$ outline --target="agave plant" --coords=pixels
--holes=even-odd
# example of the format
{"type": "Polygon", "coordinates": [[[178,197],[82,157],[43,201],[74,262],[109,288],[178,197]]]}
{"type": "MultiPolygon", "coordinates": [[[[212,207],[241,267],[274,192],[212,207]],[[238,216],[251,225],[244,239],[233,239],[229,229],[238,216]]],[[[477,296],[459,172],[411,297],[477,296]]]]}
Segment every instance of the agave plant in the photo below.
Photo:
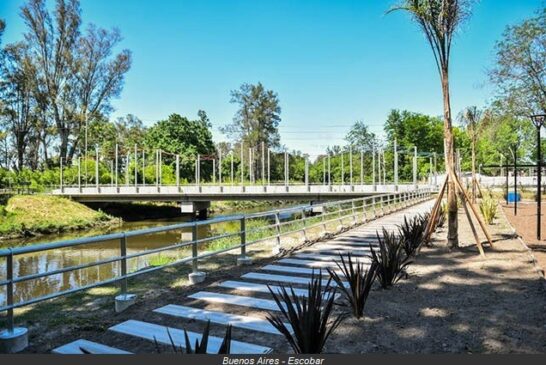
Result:
{"type": "Polygon", "coordinates": [[[280,310],[279,314],[269,313],[267,319],[287,340],[296,354],[317,354],[322,352],[328,338],[344,319],[345,315],[341,314],[331,320],[334,303],[336,288],[331,287],[331,279],[328,280],[324,290],[322,286],[322,274],[319,270],[318,277],[313,273],[309,284],[307,296],[298,297],[292,286],[281,285],[279,291],[269,290],[280,310]],[[285,325],[285,321],[289,322],[289,326],[285,325]]]}
{"type": "MultiPolygon", "coordinates": [[[[179,354],[208,354],[208,344],[210,329],[210,320],[208,320],[200,340],[196,339],[193,348],[186,329],[184,330],[185,344],[185,348],[176,345],[168,328],[167,327],[167,332],[173,352],[179,354]]],[[[218,354],[230,354],[231,348],[232,326],[228,325],[222,342],[217,353],[218,354]]],[[[160,347],[155,337],[154,336],[154,341],[157,353],[161,353],[160,347]]]]}
{"type": "Polygon", "coordinates": [[[364,313],[364,308],[371,289],[376,277],[377,264],[372,262],[368,270],[365,269],[365,265],[361,262],[353,262],[351,254],[347,254],[347,262],[340,253],[340,262],[335,261],[337,266],[341,272],[341,277],[335,270],[327,269],[331,277],[341,290],[349,303],[353,314],[357,318],[361,318],[364,313]],[[349,282],[349,288],[344,287],[344,281],[349,282]]]}
{"type": "Polygon", "coordinates": [[[418,215],[408,220],[406,216],[404,216],[404,222],[398,226],[399,234],[402,239],[402,247],[408,257],[413,255],[417,249],[423,242],[425,238],[425,232],[427,227],[427,223],[428,219],[426,215],[418,215]]]}
{"type": "Polygon", "coordinates": [[[379,249],[377,253],[371,244],[369,245],[372,257],[372,263],[377,264],[377,277],[382,288],[386,289],[396,283],[400,278],[406,274],[405,268],[411,263],[410,259],[405,253],[403,247],[403,239],[394,233],[390,233],[383,228],[382,238],[378,232],[377,234],[379,249]]]}

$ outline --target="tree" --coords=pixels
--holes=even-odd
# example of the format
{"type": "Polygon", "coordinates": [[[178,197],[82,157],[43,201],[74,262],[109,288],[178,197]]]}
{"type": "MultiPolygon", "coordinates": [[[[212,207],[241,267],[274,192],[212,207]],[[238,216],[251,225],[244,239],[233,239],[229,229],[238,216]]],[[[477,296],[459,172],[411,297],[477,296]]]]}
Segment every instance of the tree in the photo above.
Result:
{"type": "Polygon", "coordinates": [[[486,119],[482,119],[484,113],[475,106],[471,106],[466,108],[459,116],[459,119],[464,126],[471,143],[471,160],[472,182],[472,200],[475,205],[476,202],[477,189],[476,170],[476,145],[478,137],[484,127],[486,119]]]}
{"type": "Polygon", "coordinates": [[[425,35],[432,50],[440,77],[443,97],[444,121],[444,154],[446,170],[448,177],[448,200],[447,204],[448,216],[448,246],[453,247],[458,247],[457,197],[455,189],[454,150],[454,144],[451,109],[449,79],[449,66],[453,36],[461,24],[470,14],[472,1],[468,0],[403,0],[400,5],[391,10],[404,10],[410,13],[425,35]]]}
{"type": "Polygon", "coordinates": [[[57,0],[53,16],[49,13],[44,0],[30,0],[22,8],[21,14],[27,27],[25,39],[37,70],[37,91],[43,95],[59,136],[59,157],[65,160],[72,158],[81,139],[81,129],[89,119],[108,113],[111,109],[109,101],[120,93],[124,75],[130,67],[131,55],[127,49],[110,59],[113,48],[122,40],[117,30],[110,32],[91,25],[85,35],[81,35],[81,13],[79,0],[57,0]]]}
{"type": "Polygon", "coordinates": [[[278,126],[281,120],[280,114],[281,110],[280,104],[277,93],[271,90],[266,90],[260,82],[256,85],[245,83],[237,90],[231,91],[231,103],[238,104],[239,108],[234,117],[232,123],[222,128],[222,132],[226,134],[233,139],[243,143],[245,148],[243,154],[247,152],[246,148],[251,148],[255,150],[254,171],[258,171],[258,162],[262,157],[261,152],[263,143],[265,148],[275,148],[279,147],[280,137],[278,131],[278,126]]]}
{"type": "MultiPolygon", "coordinates": [[[[90,119],[99,118],[104,115],[108,115],[111,110],[110,100],[120,94],[123,84],[124,76],[129,70],[131,63],[131,54],[129,50],[124,50],[112,59],[109,58],[113,50],[121,40],[120,32],[116,29],[110,32],[104,29],[98,28],[94,25],[90,25],[85,36],[80,38],[76,50],[76,57],[74,67],[77,110],[80,123],[76,128],[87,128],[87,124],[90,119]]],[[[72,144],[68,156],[71,160],[78,142],[72,144]]],[[[87,139],[85,139],[85,150],[87,150],[87,139]]]]}
{"type": "MultiPolygon", "coordinates": [[[[397,143],[397,149],[405,152],[399,155],[399,178],[402,180],[411,181],[412,177],[413,163],[413,148],[417,147],[418,152],[423,152],[441,154],[443,150],[443,124],[441,119],[418,113],[402,110],[402,111],[394,109],[389,114],[384,126],[387,142],[385,148],[385,158],[389,165],[392,166],[394,157],[393,155],[394,143],[395,139],[397,143]]],[[[428,171],[431,167],[427,163],[428,171]]]]}
{"type": "Polygon", "coordinates": [[[356,150],[366,152],[372,152],[377,146],[376,135],[372,132],[370,132],[368,126],[362,121],[357,121],[351,128],[347,135],[345,139],[349,144],[356,147],[356,150]]]}
{"type": "Polygon", "coordinates": [[[35,112],[36,105],[33,95],[33,91],[36,87],[36,71],[28,51],[28,49],[24,43],[19,43],[10,45],[4,49],[4,60],[0,67],[0,73],[2,76],[0,83],[0,95],[3,102],[0,117],[0,121],[11,134],[16,153],[16,166],[17,170],[21,170],[25,163],[25,153],[29,144],[29,136],[36,123],[35,112]]]}
{"type": "MultiPolygon", "coordinates": [[[[210,124],[204,112],[199,112],[200,120],[190,120],[177,114],[172,114],[165,120],[159,121],[149,128],[145,137],[146,146],[150,148],[159,149],[171,154],[171,156],[165,156],[165,163],[172,163],[174,160],[173,155],[180,155],[182,176],[191,177],[193,173],[195,160],[197,154],[206,155],[214,155],[215,149],[210,128],[210,124]]],[[[211,170],[207,164],[203,169],[204,174],[210,174],[211,170]]]]}
{"type": "Polygon", "coordinates": [[[514,113],[519,116],[524,117],[537,113],[546,113],[546,8],[542,8],[536,16],[517,25],[506,27],[502,40],[496,43],[496,66],[490,73],[491,81],[498,86],[500,97],[506,101],[512,108],[514,113]]]}

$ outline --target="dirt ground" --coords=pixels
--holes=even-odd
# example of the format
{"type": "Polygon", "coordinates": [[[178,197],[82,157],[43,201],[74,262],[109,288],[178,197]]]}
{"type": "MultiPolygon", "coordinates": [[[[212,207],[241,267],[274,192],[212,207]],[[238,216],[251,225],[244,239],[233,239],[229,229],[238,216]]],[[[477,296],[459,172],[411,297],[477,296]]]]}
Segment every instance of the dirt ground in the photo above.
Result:
{"type": "Polygon", "coordinates": [[[546,268],[546,217],[543,216],[546,212],[546,202],[542,204],[541,210],[542,210],[541,230],[542,240],[538,241],[536,234],[536,220],[537,214],[536,210],[537,206],[535,202],[519,202],[517,209],[517,215],[514,215],[514,208],[513,204],[507,205],[503,203],[502,208],[506,216],[510,223],[532,251],[543,273],[546,268]]]}
{"type": "Polygon", "coordinates": [[[463,248],[449,251],[445,243],[446,232],[442,229],[436,233],[433,247],[424,248],[409,270],[409,277],[389,290],[376,290],[371,293],[366,308],[367,316],[362,320],[348,319],[333,335],[328,346],[328,352],[357,353],[379,352],[387,353],[546,353],[546,294],[541,278],[531,264],[528,252],[512,234],[504,215],[500,214],[494,225],[489,226],[495,245],[494,251],[486,245],[486,258],[479,256],[466,218],[460,212],[459,219],[459,238],[463,248]]]}

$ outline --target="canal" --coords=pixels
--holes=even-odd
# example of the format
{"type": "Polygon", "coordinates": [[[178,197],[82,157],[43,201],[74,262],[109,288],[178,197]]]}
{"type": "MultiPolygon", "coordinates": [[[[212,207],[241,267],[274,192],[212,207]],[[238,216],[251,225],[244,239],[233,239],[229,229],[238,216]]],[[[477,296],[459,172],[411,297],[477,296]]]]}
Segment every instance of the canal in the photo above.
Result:
{"type": "MultiPolygon", "coordinates": [[[[98,261],[118,256],[120,252],[119,241],[115,240],[56,249],[14,256],[14,278],[40,273],[48,272],[98,261]]],[[[121,269],[118,261],[101,265],[40,278],[15,284],[14,302],[18,303],[50,294],[85,286],[100,281],[109,279],[119,274],[121,269]]],[[[0,248],[34,245],[77,238],[170,225],[190,221],[193,217],[181,215],[173,218],[147,219],[132,221],[125,221],[117,227],[90,229],[85,231],[69,232],[1,242],[0,248]]],[[[127,253],[131,254],[163,247],[191,239],[191,228],[189,228],[127,238],[127,253]]],[[[154,266],[160,266],[191,255],[191,250],[187,247],[180,249],[165,251],[161,253],[128,259],[128,273],[154,266]]],[[[198,238],[203,238],[224,233],[239,231],[239,221],[231,221],[219,224],[198,226],[198,238]]],[[[271,210],[276,207],[265,207],[227,211],[209,217],[229,217],[237,214],[271,210]]],[[[0,258],[0,281],[6,280],[6,258],[0,258]]],[[[6,286],[0,286],[0,306],[6,305],[6,286]]],[[[202,245],[199,250],[212,250],[229,246],[230,242],[223,242],[223,247],[202,245]]],[[[236,237],[231,244],[238,244],[236,237]]],[[[286,219],[290,217],[280,217],[286,219]]]]}

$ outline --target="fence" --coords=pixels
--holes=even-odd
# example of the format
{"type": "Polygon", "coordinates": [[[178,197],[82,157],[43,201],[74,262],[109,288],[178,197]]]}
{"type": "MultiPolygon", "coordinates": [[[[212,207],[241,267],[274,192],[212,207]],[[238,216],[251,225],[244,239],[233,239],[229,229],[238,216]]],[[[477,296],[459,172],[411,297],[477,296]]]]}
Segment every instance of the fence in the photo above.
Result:
{"type": "Polygon", "coordinates": [[[0,312],[7,312],[7,331],[14,331],[14,309],[97,287],[112,284],[119,284],[122,296],[128,291],[127,279],[176,265],[191,264],[193,274],[199,271],[199,261],[239,249],[241,257],[246,257],[248,247],[268,241],[272,242],[278,253],[283,243],[283,237],[296,233],[301,232],[305,238],[311,229],[321,229],[323,234],[330,233],[329,224],[336,223],[336,231],[349,219],[349,225],[355,225],[422,201],[429,199],[433,191],[427,188],[414,191],[391,193],[354,199],[255,213],[216,218],[203,221],[188,222],[166,226],[36,245],[26,247],[10,248],[0,250],[0,259],[6,259],[5,280],[0,281],[0,288],[4,287],[6,291],[6,303],[0,307],[0,312]],[[117,242],[119,255],[87,263],[14,277],[14,258],[21,255],[42,252],[57,249],[78,247],[96,244],[103,242],[117,242]],[[13,301],[16,284],[113,263],[117,263],[117,274],[110,278],[67,290],[63,290],[17,302],[13,301]],[[187,229],[191,230],[191,240],[182,241],[162,247],[133,253],[127,252],[127,241],[132,237],[143,236],[187,229]],[[130,272],[127,265],[129,260],[141,257],[179,249],[187,249],[188,256],[175,261],[130,272]],[[198,238],[198,226],[211,225],[235,221],[238,229],[204,238],[198,238]],[[203,251],[201,246],[220,241],[225,244],[219,248],[211,251],[203,251]],[[258,220],[264,224],[250,224],[258,220]],[[280,219],[288,214],[288,219],[280,219]]]}

